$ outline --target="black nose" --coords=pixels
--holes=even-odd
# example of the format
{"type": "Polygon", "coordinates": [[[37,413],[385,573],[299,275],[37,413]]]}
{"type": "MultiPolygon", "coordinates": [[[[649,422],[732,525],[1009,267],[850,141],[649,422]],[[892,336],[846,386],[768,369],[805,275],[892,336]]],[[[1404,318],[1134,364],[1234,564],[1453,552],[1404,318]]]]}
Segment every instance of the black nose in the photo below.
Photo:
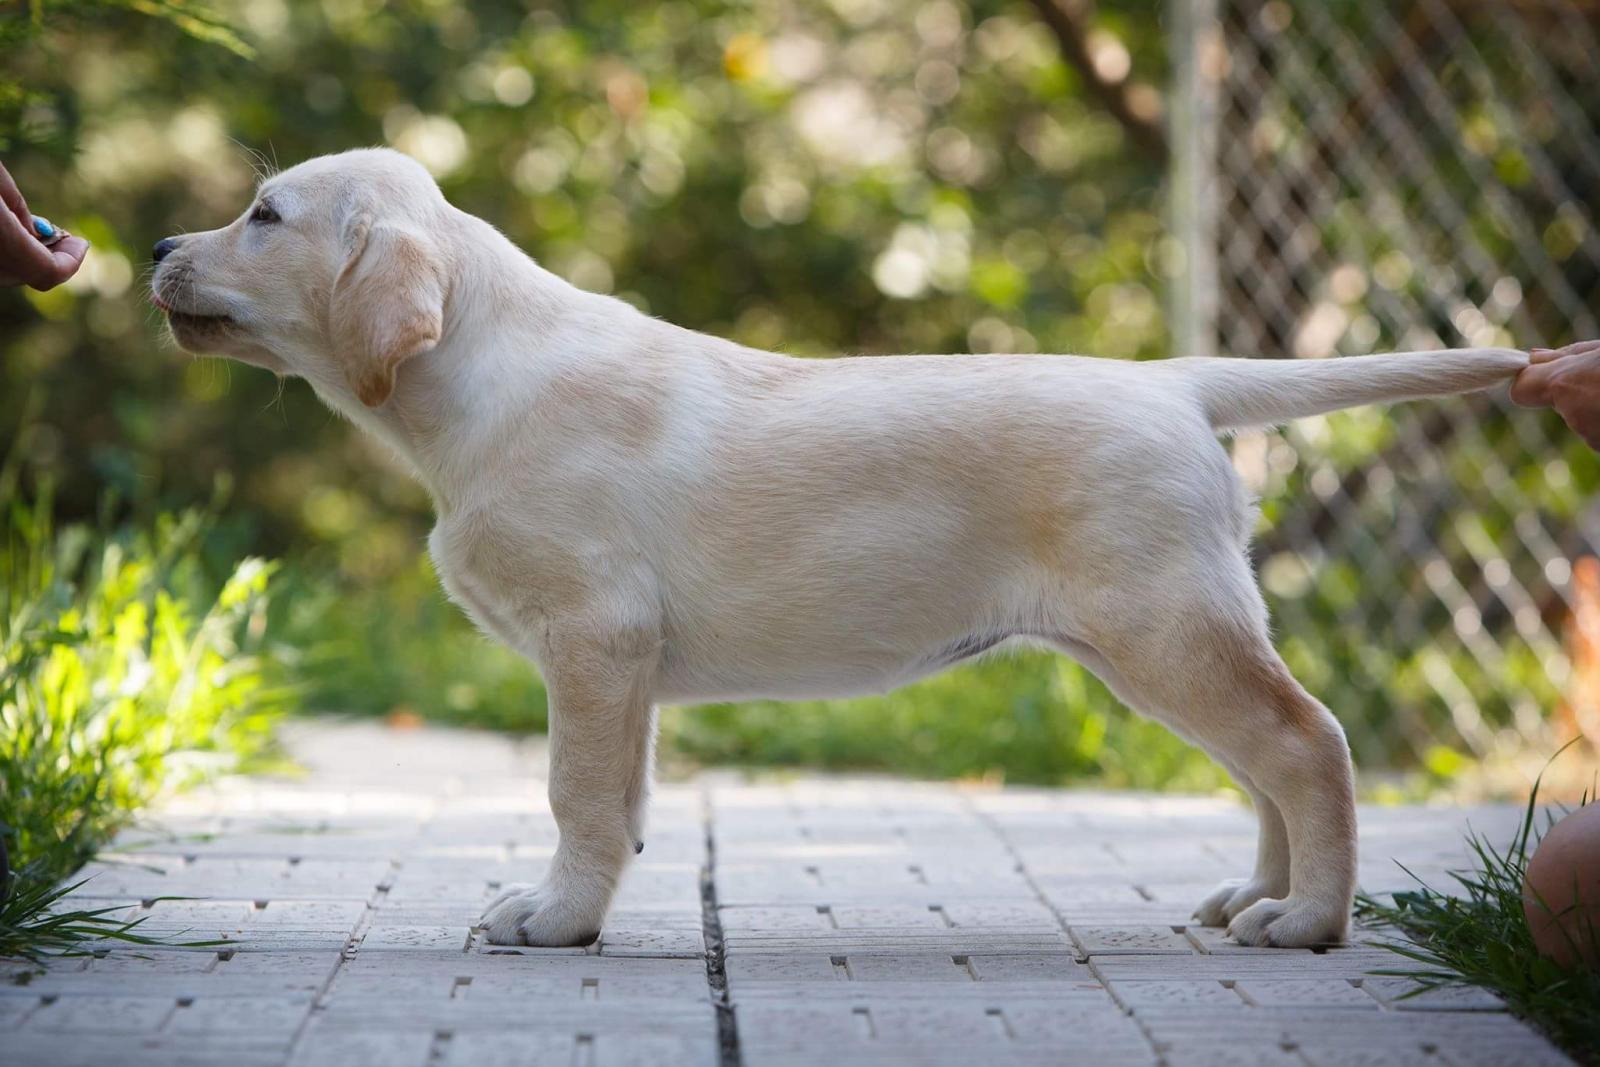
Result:
{"type": "Polygon", "coordinates": [[[159,263],[178,246],[178,241],[176,238],[168,237],[162,239],[155,244],[153,250],[153,258],[155,262],[159,263]]]}

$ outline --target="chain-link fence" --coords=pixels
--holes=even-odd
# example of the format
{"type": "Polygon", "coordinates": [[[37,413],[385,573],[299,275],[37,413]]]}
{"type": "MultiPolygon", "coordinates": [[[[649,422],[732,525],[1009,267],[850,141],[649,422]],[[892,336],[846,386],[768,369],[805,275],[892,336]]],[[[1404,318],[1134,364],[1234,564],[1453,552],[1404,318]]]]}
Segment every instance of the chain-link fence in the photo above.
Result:
{"type": "MultiPolygon", "coordinates": [[[[1174,306],[1180,352],[1299,359],[1459,345],[1550,345],[1600,334],[1600,77],[1600,4],[1590,0],[1269,0],[1174,0],[1174,225],[1186,266],[1174,306]]],[[[1515,412],[1502,394],[1344,413],[1235,441],[1235,465],[1262,497],[1265,521],[1255,550],[1284,653],[1299,676],[1337,712],[1364,766],[1449,765],[1453,754],[1549,753],[1559,739],[1580,731],[1600,740],[1600,515],[1600,463],[1552,416],[1515,412]]]]}

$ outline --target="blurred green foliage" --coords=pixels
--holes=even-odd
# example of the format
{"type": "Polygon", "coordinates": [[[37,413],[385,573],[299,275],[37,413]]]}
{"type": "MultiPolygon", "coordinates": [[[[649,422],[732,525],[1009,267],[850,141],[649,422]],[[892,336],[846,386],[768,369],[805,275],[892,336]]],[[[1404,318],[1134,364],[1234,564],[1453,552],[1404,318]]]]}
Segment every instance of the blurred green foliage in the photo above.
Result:
{"type": "Polygon", "coordinates": [[[1209,791],[1229,781],[1219,768],[1157,724],[1129,714],[1095,677],[1069,660],[1047,652],[1002,654],[877,697],[792,703],[764,702],[674,710],[663,718],[663,733],[677,751],[704,762],[804,765],[906,772],[924,776],[969,778],[995,776],[1008,781],[1056,784],[1090,779],[1106,786],[1209,791]]]}
{"type": "MultiPolygon", "coordinates": [[[[273,723],[293,703],[289,692],[274,682],[265,652],[268,586],[274,567],[250,557],[219,576],[209,570],[199,546],[206,523],[199,513],[160,517],[147,528],[53,527],[47,498],[31,505],[15,498],[9,505],[0,557],[0,840],[16,869],[13,887],[0,886],[0,956],[29,951],[40,932],[35,911],[54,905],[53,887],[87,860],[156,795],[268,757],[273,723]]],[[[11,492],[10,472],[0,469],[0,486],[11,492]]]]}
{"type": "Polygon", "coordinates": [[[341,589],[321,568],[303,567],[287,581],[283,596],[276,599],[273,630],[294,653],[285,673],[300,682],[304,699],[313,707],[401,718],[424,717],[448,723],[526,732],[546,729],[545,691],[536,671],[521,657],[476,631],[443,595],[429,561],[424,554],[383,582],[349,585],[341,589]]]}
{"type": "MultiPolygon", "coordinates": [[[[52,294],[0,294],[0,412],[28,478],[55,478],[68,513],[88,514],[108,488],[137,510],[183,504],[228,490],[227,549],[287,553],[293,568],[275,608],[299,659],[288,667],[316,706],[540,730],[544,691],[524,663],[470,631],[419,559],[427,500],[385,457],[324,411],[303,384],[173,352],[144,303],[139,267],[153,241],[169,233],[221,225],[244,207],[257,169],[363,144],[392,143],[425,161],[455,203],[490,220],[552,270],[686,326],[797,354],[915,351],[1085,351],[1134,358],[1162,353],[1160,166],[1128,150],[1120,126],[1094,105],[1027,3],[876,0],[545,4],[244,0],[211,8],[240,38],[222,45],[129,6],[44,3],[36,31],[0,37],[0,154],[37,210],[90,237],[96,249],[80,278],[52,294]]],[[[967,668],[885,700],[691,712],[671,734],[694,757],[840,763],[944,774],[1006,773],[1038,782],[1096,773],[1131,782],[1115,743],[1129,729],[1156,737],[1181,784],[1216,780],[1208,762],[1152,726],[1134,723],[1086,673],[1040,655],[967,668]]],[[[1102,4],[1098,30],[1144,80],[1162,79],[1161,27],[1142,4],[1102,4]]]]}

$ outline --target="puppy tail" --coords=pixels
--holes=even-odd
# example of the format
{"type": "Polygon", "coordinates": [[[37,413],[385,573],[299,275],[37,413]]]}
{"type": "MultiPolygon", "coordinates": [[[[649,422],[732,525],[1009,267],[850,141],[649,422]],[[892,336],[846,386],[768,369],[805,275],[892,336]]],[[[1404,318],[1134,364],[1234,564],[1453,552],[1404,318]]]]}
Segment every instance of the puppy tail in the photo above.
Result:
{"type": "Polygon", "coordinates": [[[1233,429],[1269,425],[1361,405],[1443,396],[1485,389],[1507,381],[1529,364],[1525,352],[1500,348],[1473,348],[1324,359],[1264,359],[1192,357],[1172,361],[1191,382],[1212,428],[1233,429]]]}

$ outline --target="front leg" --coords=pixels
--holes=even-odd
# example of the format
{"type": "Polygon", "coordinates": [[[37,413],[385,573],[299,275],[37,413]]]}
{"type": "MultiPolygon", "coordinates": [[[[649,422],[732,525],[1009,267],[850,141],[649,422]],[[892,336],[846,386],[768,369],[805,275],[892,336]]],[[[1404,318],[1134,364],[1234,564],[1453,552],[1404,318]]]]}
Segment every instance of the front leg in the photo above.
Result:
{"type": "Polygon", "coordinates": [[[480,922],[492,943],[558,947],[589,944],[598,938],[603,920],[626,863],[636,853],[633,805],[648,774],[649,745],[637,743],[641,733],[647,734],[654,719],[647,691],[657,643],[647,635],[600,631],[553,641],[542,658],[550,700],[550,803],[559,831],[559,842],[547,874],[538,886],[509,886],[489,906],[480,922]]]}

